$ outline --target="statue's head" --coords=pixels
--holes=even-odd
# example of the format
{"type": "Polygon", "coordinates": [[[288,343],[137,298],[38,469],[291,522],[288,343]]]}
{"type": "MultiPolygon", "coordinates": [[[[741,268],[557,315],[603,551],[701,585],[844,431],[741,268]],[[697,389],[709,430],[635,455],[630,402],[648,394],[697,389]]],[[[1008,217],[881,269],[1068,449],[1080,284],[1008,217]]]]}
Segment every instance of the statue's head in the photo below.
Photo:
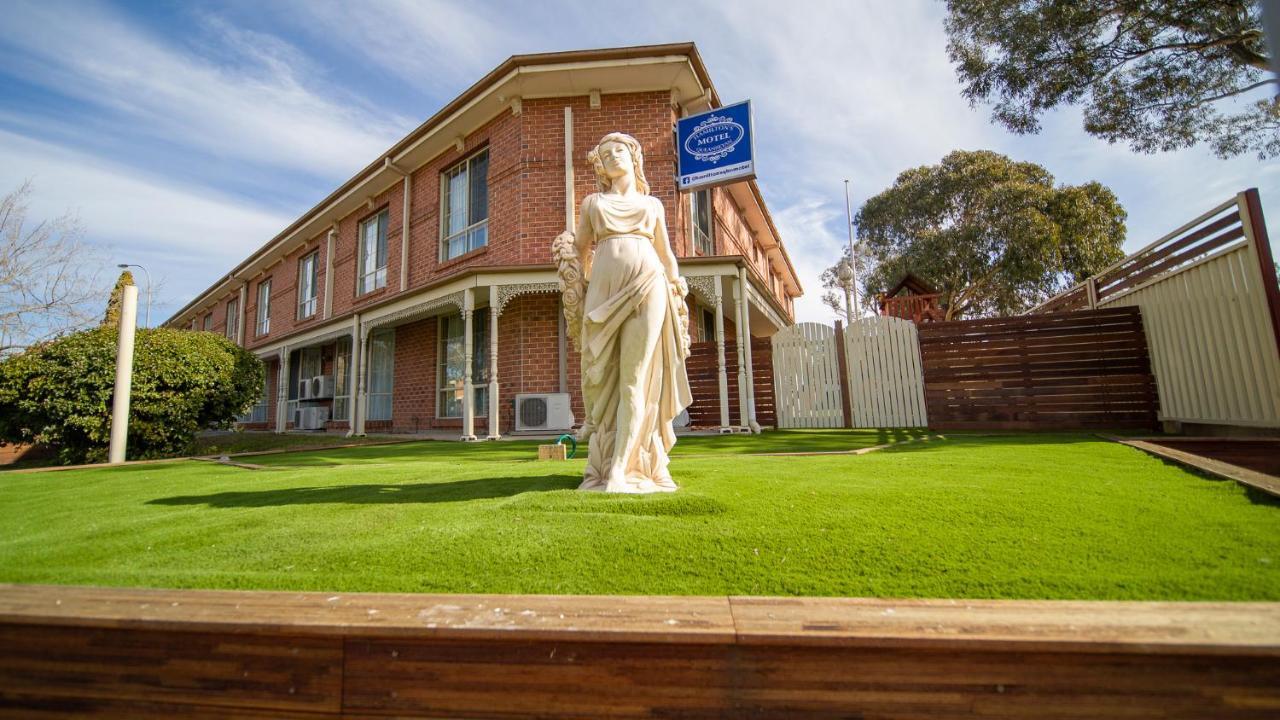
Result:
{"type": "Polygon", "coordinates": [[[648,194],[650,189],[644,174],[643,153],[640,143],[633,136],[616,132],[605,135],[593,150],[587,152],[587,158],[592,164],[601,191],[607,191],[612,187],[614,178],[628,172],[634,175],[636,189],[643,194],[648,194]]]}

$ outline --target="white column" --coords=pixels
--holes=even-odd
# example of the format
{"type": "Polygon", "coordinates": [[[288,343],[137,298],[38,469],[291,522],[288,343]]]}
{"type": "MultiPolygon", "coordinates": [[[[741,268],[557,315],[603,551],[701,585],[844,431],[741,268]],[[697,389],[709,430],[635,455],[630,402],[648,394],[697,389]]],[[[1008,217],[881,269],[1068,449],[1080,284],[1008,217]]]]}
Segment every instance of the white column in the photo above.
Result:
{"type": "Polygon", "coordinates": [[[490,379],[488,397],[488,434],[487,439],[496,440],[500,438],[499,415],[498,354],[498,323],[499,319],[498,304],[498,286],[491,285],[489,291],[489,331],[490,335],[489,370],[490,379]]]}
{"type": "Polygon", "coordinates": [[[284,433],[287,429],[287,419],[290,351],[287,345],[279,350],[277,388],[276,433],[284,433]]]}
{"type": "Polygon", "coordinates": [[[110,431],[108,460],[112,465],[125,462],[132,376],[138,293],[137,286],[128,285],[123,288],[120,316],[118,326],[118,344],[116,360],[116,370],[110,431]]]}
{"type": "Polygon", "coordinates": [[[333,293],[333,258],[336,246],[337,227],[335,225],[328,229],[325,260],[323,318],[327,320],[331,317],[333,293]]]}
{"type": "Polygon", "coordinates": [[[365,419],[369,412],[369,334],[372,328],[368,328],[360,324],[360,341],[357,345],[356,355],[360,361],[356,366],[356,396],[353,400],[352,409],[356,415],[356,434],[361,437],[365,437],[365,419]]]}
{"type": "Polygon", "coordinates": [[[466,442],[477,441],[474,432],[474,398],[472,373],[473,353],[473,318],[475,302],[475,292],[474,287],[468,287],[464,293],[463,319],[464,323],[464,373],[463,426],[461,440],[466,442]]]}
{"type": "Polygon", "coordinates": [[[748,419],[749,413],[746,387],[747,383],[744,341],[743,306],[745,302],[745,291],[741,274],[734,281],[735,315],[735,322],[737,349],[739,410],[739,419],[738,432],[749,432],[750,428],[748,419]]]}
{"type": "Polygon", "coordinates": [[[744,361],[746,376],[746,409],[747,425],[752,433],[760,433],[760,427],[756,419],[751,342],[749,302],[747,271],[744,266],[739,268],[740,286],[743,292],[743,297],[741,305],[742,317],[741,322],[743,342],[745,354],[744,361]]]}
{"type": "Polygon", "coordinates": [[[360,325],[360,317],[357,312],[353,318],[351,333],[351,356],[349,372],[348,391],[350,398],[348,404],[348,430],[345,436],[350,437],[357,435],[357,427],[358,407],[360,396],[358,391],[363,364],[360,325]]]}
{"type": "Polygon", "coordinates": [[[720,410],[720,433],[731,433],[729,404],[725,355],[722,287],[721,276],[717,275],[713,277],[715,325],[714,329],[717,351],[718,383],[720,410]]]}
{"type": "Polygon", "coordinates": [[[412,204],[412,174],[405,173],[403,183],[402,223],[401,242],[400,287],[401,292],[407,289],[408,275],[410,230],[412,204]]]}

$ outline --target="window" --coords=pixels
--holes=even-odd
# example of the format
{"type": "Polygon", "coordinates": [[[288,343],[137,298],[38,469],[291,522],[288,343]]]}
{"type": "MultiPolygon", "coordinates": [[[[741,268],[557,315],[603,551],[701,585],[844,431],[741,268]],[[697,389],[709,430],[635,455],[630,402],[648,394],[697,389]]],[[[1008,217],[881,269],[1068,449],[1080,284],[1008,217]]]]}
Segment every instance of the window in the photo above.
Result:
{"type": "Polygon", "coordinates": [[[209,312],[203,319],[202,328],[205,331],[212,331],[213,327],[213,313],[209,312]]]}
{"type": "Polygon", "coordinates": [[[299,260],[298,294],[298,319],[304,319],[312,316],[316,313],[317,297],[318,250],[299,260]]]}
{"type": "Polygon", "coordinates": [[[297,423],[297,411],[299,407],[299,385],[302,380],[309,379],[321,374],[322,366],[321,349],[317,347],[311,347],[292,352],[290,358],[287,401],[287,417],[297,423]]]}
{"type": "Polygon", "coordinates": [[[704,308],[701,312],[701,323],[698,341],[703,342],[713,341],[715,338],[715,320],[713,312],[704,308]]]}
{"type": "Polygon", "coordinates": [[[395,328],[385,328],[372,331],[369,340],[369,352],[367,412],[366,420],[392,420],[392,395],[394,366],[395,328]]]}
{"type": "MultiPolygon", "coordinates": [[[[443,316],[440,320],[438,362],[439,368],[437,416],[443,418],[453,418],[462,417],[464,392],[464,325],[462,315],[443,316]]],[[[487,417],[489,372],[487,352],[488,348],[488,313],[477,313],[473,314],[473,326],[472,377],[475,417],[487,417]]]]}
{"type": "Polygon", "coordinates": [[[364,294],[387,285],[387,233],[388,211],[384,210],[362,222],[359,231],[358,277],[357,294],[364,294]]]}
{"type": "Polygon", "coordinates": [[[238,298],[229,299],[226,309],[226,321],[225,323],[226,337],[232,340],[233,342],[237,340],[238,331],[239,315],[238,298]]]}
{"type": "Polygon", "coordinates": [[[447,260],[487,245],[487,214],[488,206],[487,175],[489,155],[487,149],[441,173],[442,205],[441,260],[447,260]]]}
{"type": "Polygon", "coordinates": [[[341,339],[337,342],[334,359],[334,394],[332,420],[350,419],[350,391],[351,355],[352,343],[350,337],[341,339]]]}
{"type": "Polygon", "coordinates": [[[263,391],[261,396],[252,408],[238,419],[241,423],[267,423],[267,417],[269,390],[269,382],[264,380],[263,387],[263,391]]]}
{"type": "Polygon", "coordinates": [[[712,232],[712,223],[711,198],[709,189],[703,189],[694,192],[691,197],[692,207],[694,248],[697,255],[714,255],[712,232]]]}
{"type": "Polygon", "coordinates": [[[268,279],[261,282],[258,286],[258,293],[256,313],[256,329],[259,336],[268,334],[270,330],[270,287],[271,281],[268,279]]]}

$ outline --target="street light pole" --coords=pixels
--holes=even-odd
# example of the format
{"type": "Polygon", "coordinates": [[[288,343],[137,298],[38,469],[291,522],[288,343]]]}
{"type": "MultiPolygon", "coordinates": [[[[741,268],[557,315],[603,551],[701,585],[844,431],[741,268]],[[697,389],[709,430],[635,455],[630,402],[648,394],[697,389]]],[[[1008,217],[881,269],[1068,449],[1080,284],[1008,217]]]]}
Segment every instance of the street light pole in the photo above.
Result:
{"type": "Polygon", "coordinates": [[[144,327],[150,328],[150,312],[152,293],[152,282],[149,273],[146,268],[137,264],[119,263],[118,267],[123,269],[131,267],[135,267],[142,269],[147,279],[147,293],[145,314],[144,327]]]}
{"type": "Polygon", "coordinates": [[[851,206],[849,192],[849,180],[844,179],[845,190],[850,259],[852,275],[852,288],[853,308],[852,313],[854,317],[860,317],[861,314],[858,303],[857,282],[857,263],[855,251],[853,231],[853,225],[851,213],[851,206]]]}

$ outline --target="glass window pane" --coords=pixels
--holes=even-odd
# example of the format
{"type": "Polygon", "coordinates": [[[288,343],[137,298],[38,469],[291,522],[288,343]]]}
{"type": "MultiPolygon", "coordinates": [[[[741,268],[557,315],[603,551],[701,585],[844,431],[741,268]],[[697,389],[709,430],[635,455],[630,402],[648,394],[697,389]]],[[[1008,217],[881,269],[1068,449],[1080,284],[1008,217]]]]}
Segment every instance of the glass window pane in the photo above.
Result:
{"type": "Polygon", "coordinates": [[[487,185],[488,157],[487,150],[473,158],[470,162],[470,185],[468,221],[468,226],[487,219],[487,185]]]}
{"type": "Polygon", "coordinates": [[[475,228],[468,233],[468,250],[474,250],[487,244],[487,223],[475,228]]]}
{"type": "Polygon", "coordinates": [[[465,167],[461,167],[450,176],[448,184],[448,212],[446,229],[449,236],[462,231],[467,225],[466,203],[467,177],[465,167]]]}
{"type": "MultiPolygon", "coordinates": [[[[387,261],[387,226],[389,215],[387,211],[384,211],[378,215],[376,224],[377,240],[376,267],[381,268],[385,268],[387,261]]],[[[385,281],[379,285],[384,285],[385,281]]]]}

